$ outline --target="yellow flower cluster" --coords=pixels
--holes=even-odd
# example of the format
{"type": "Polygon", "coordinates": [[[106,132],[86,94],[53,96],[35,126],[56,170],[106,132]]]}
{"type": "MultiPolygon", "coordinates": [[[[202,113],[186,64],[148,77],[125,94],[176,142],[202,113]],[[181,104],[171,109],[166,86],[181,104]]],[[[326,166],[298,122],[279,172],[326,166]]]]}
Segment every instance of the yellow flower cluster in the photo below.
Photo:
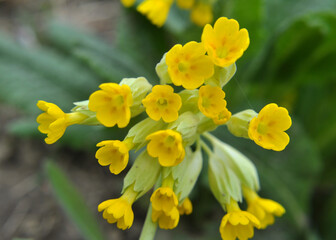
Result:
{"type": "MultiPolygon", "coordinates": [[[[203,166],[202,149],[209,155],[209,185],[214,195],[227,214],[223,217],[219,230],[223,239],[248,239],[254,235],[254,227],[264,228],[274,222],[274,216],[281,216],[285,211],[281,205],[273,201],[260,198],[256,193],[259,189],[259,182],[257,172],[253,163],[237,150],[217,139],[208,133],[223,124],[227,125],[230,132],[237,136],[250,138],[264,148],[279,151],[284,149],[290,140],[285,132],[291,125],[291,120],[286,109],[273,104],[266,105],[258,114],[251,109],[232,115],[228,109],[223,88],[237,71],[235,63],[249,45],[249,37],[246,29],[240,29],[237,20],[223,18],[217,20],[214,26],[205,25],[202,35],[202,42],[188,42],[184,46],[177,44],[170,49],[155,67],[161,83],[153,86],[143,77],[122,79],[120,83],[106,83],[99,85],[100,89],[92,93],[87,101],[77,102],[70,113],[65,113],[53,103],[41,101],[36,104],[43,112],[37,118],[39,132],[47,134],[46,143],[51,144],[61,138],[67,127],[74,124],[91,125],[99,125],[123,128],[129,125],[130,129],[123,140],[104,140],[97,144],[98,149],[95,156],[101,166],[108,166],[111,174],[119,174],[129,165],[129,152],[141,150],[124,179],[124,184],[121,197],[107,200],[98,205],[98,209],[109,223],[117,223],[117,227],[124,230],[131,227],[134,219],[132,204],[139,198],[155,187],[150,199],[152,213],[144,225],[155,224],[164,229],[172,229],[177,226],[181,215],[192,213],[193,207],[189,197],[203,166]],[[248,205],[247,211],[242,211],[237,203],[243,200],[242,191],[248,205]],[[214,149],[209,148],[202,138],[207,138],[214,149]],[[133,124],[132,118],[139,115],[141,120],[133,124]],[[176,93],[179,86],[185,89],[176,93]]],[[[173,0],[147,0],[138,7],[151,16],[164,15],[160,9],[161,5],[170,6],[173,0]],[[157,8],[154,13],[151,9],[154,5],[157,8]]],[[[179,7],[188,8],[200,2],[190,1],[178,1],[179,7]]],[[[125,5],[131,5],[135,2],[124,0],[125,5]]]]}
{"type": "MultiPolygon", "coordinates": [[[[191,21],[197,25],[202,27],[208,23],[211,23],[213,20],[213,6],[215,3],[214,1],[194,0],[176,0],[176,5],[181,9],[186,10],[190,10],[190,17],[191,21]]],[[[161,27],[165,23],[172,5],[174,4],[174,0],[144,0],[137,6],[137,10],[144,15],[146,15],[149,20],[156,26],[161,27]]],[[[121,0],[121,3],[126,7],[130,7],[135,4],[135,0],[121,0]]]]}

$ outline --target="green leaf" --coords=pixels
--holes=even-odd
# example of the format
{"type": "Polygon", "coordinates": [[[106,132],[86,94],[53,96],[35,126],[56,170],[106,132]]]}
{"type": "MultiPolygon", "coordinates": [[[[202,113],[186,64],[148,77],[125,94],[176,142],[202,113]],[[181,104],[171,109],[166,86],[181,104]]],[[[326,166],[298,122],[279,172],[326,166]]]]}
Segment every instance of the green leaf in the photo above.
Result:
{"type": "Polygon", "coordinates": [[[104,238],[102,233],[96,220],[88,208],[82,197],[76,188],[59,167],[53,162],[49,160],[45,162],[44,168],[46,176],[49,181],[54,192],[56,197],[70,218],[78,228],[83,237],[88,240],[103,240],[104,238]]]}

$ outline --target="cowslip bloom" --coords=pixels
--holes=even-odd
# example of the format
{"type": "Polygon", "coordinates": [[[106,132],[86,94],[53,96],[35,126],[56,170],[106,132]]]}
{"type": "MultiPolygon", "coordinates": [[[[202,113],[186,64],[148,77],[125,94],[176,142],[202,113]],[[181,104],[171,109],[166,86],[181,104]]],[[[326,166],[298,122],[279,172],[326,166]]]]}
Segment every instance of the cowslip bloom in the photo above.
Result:
{"type": "Polygon", "coordinates": [[[47,144],[52,144],[62,137],[67,127],[71,125],[79,123],[83,120],[87,118],[87,116],[77,112],[71,113],[64,113],[57,105],[39,100],[36,107],[45,112],[39,115],[36,120],[40,124],[37,129],[42,133],[47,134],[47,138],[44,139],[47,144]]]}
{"type": "Polygon", "coordinates": [[[230,116],[229,112],[226,108],[227,103],[225,99],[224,100],[225,94],[225,92],[219,87],[215,86],[205,85],[206,86],[202,86],[199,90],[199,94],[198,105],[199,109],[206,117],[214,119],[215,124],[216,122],[220,123],[224,121],[223,120],[226,122],[230,116]]]}
{"type": "Polygon", "coordinates": [[[217,116],[213,118],[212,118],[215,124],[220,125],[225,124],[230,118],[232,114],[231,113],[226,107],[223,111],[219,112],[217,116]]]}
{"type": "Polygon", "coordinates": [[[272,225],[273,224],[275,220],[274,216],[280,217],[281,216],[285,213],[285,211],[284,207],[280,204],[272,200],[259,197],[257,193],[252,190],[244,188],[243,187],[244,193],[244,197],[245,197],[248,204],[248,206],[247,211],[254,215],[256,217],[257,217],[260,222],[260,227],[261,229],[265,229],[268,225],[272,225]]]}
{"type": "Polygon", "coordinates": [[[145,140],[150,140],[147,146],[147,151],[149,155],[153,157],[158,157],[159,164],[165,167],[175,166],[183,160],[185,155],[185,151],[182,142],[182,138],[180,133],[173,130],[168,129],[166,130],[161,130],[153,133],[147,136],[145,140]]]}
{"type": "Polygon", "coordinates": [[[125,192],[120,198],[116,199],[110,199],[105,201],[98,205],[98,210],[99,212],[103,211],[103,218],[107,220],[110,223],[116,223],[117,221],[117,227],[120,229],[124,230],[129,228],[132,226],[134,218],[134,214],[132,210],[132,205],[135,200],[138,193],[133,190],[133,186],[132,186],[128,188],[127,188],[125,192]]]}
{"type": "Polygon", "coordinates": [[[209,23],[210,23],[214,20],[213,19],[212,7],[210,3],[203,2],[199,2],[192,8],[190,17],[191,17],[192,22],[193,22],[197,25],[202,27],[209,23]]]}
{"type": "Polygon", "coordinates": [[[102,124],[107,127],[112,127],[117,124],[120,129],[127,126],[130,120],[131,116],[130,108],[132,104],[132,94],[129,85],[119,85],[115,83],[105,83],[98,86],[102,89],[91,94],[89,98],[89,102],[88,106],[91,111],[96,112],[96,116],[98,120],[102,124]]]}
{"type": "Polygon", "coordinates": [[[271,149],[277,151],[282,151],[288,144],[290,140],[289,136],[284,132],[289,129],[292,123],[289,115],[287,109],[280,107],[274,103],[272,103],[267,105],[261,110],[257,116],[251,120],[249,126],[248,130],[248,134],[249,138],[253,140],[256,144],[266,149],[271,149]]]}
{"type": "Polygon", "coordinates": [[[235,240],[236,238],[241,239],[245,239],[252,238],[254,234],[254,227],[259,228],[260,224],[259,220],[255,216],[248,212],[240,210],[238,204],[232,199],[230,203],[227,207],[228,212],[222,219],[220,226],[220,233],[223,240],[235,240]]]}
{"type": "Polygon", "coordinates": [[[194,4],[195,0],[177,0],[177,6],[182,9],[190,9],[194,4]]]}
{"type": "Polygon", "coordinates": [[[152,207],[157,211],[162,211],[166,213],[167,215],[175,206],[176,208],[178,204],[178,200],[174,192],[171,188],[167,187],[161,187],[157,189],[156,189],[154,193],[151,196],[150,200],[152,203],[152,207]]]}
{"type": "Polygon", "coordinates": [[[165,229],[171,229],[175,228],[178,224],[180,215],[176,207],[173,207],[170,212],[167,213],[163,211],[157,211],[154,209],[153,208],[152,215],[152,221],[154,222],[158,222],[160,228],[165,229]]]}
{"type": "Polygon", "coordinates": [[[134,5],[135,1],[136,0],[121,0],[121,4],[122,2],[123,6],[128,7],[130,7],[134,5]]]}
{"type": "Polygon", "coordinates": [[[167,52],[166,57],[166,63],[168,67],[168,72],[171,79],[174,85],[178,86],[182,86],[187,89],[193,89],[197,88],[203,84],[205,80],[213,75],[214,71],[214,66],[209,57],[205,55],[205,50],[203,44],[192,41],[182,46],[181,44],[177,44],[167,52]]]}
{"type": "Polygon", "coordinates": [[[168,85],[157,85],[152,88],[152,92],[143,99],[142,102],[146,109],[148,116],[152,119],[156,121],[160,120],[161,118],[166,122],[171,122],[175,121],[178,117],[178,112],[182,105],[181,97],[178,94],[174,93],[174,89],[168,85]]]}
{"type": "Polygon", "coordinates": [[[151,22],[155,25],[159,27],[161,27],[165,22],[168,16],[169,11],[171,6],[173,2],[173,0],[144,0],[137,8],[137,10],[144,15],[146,15],[151,22]]]}
{"type": "Polygon", "coordinates": [[[122,142],[118,140],[106,140],[108,141],[103,141],[97,144],[97,147],[101,147],[97,150],[95,157],[98,159],[98,163],[102,166],[105,166],[110,165],[109,169],[111,173],[115,174],[119,174],[122,170],[124,170],[128,163],[130,146],[127,142],[122,142]]]}
{"type": "Polygon", "coordinates": [[[224,67],[228,66],[234,63],[238,59],[240,58],[249,45],[249,38],[248,33],[246,29],[239,29],[239,25],[237,21],[233,19],[228,19],[225,17],[220,17],[215,23],[213,28],[208,24],[204,27],[202,35],[202,42],[209,56],[214,63],[219,66],[224,67]]]}
{"type": "Polygon", "coordinates": [[[191,214],[193,209],[192,207],[192,203],[189,198],[185,198],[183,202],[178,206],[178,210],[180,215],[185,215],[183,214],[189,215],[191,214]]]}

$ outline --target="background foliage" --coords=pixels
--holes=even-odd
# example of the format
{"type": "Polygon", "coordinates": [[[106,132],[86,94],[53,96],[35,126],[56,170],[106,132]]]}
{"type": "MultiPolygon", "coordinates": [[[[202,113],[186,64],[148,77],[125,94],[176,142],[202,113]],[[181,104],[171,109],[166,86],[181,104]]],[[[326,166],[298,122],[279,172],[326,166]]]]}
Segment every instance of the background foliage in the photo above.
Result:
{"type": "MultiPolygon", "coordinates": [[[[215,135],[239,149],[256,163],[261,181],[262,195],[277,200],[285,206],[288,213],[265,231],[256,232],[256,239],[335,239],[336,210],[335,205],[336,152],[333,144],[336,140],[336,112],[332,110],[336,102],[336,73],[335,69],[336,57],[336,2],[332,0],[249,0],[224,0],[216,11],[216,16],[224,16],[237,19],[241,26],[248,29],[252,43],[244,56],[237,63],[237,74],[225,88],[229,109],[234,113],[243,109],[252,108],[258,111],[267,103],[274,102],[289,109],[294,122],[290,132],[291,142],[285,151],[279,153],[261,149],[249,141],[230,136],[224,126],[217,128],[215,135]]],[[[0,101],[21,110],[25,113],[23,118],[9,125],[11,132],[19,136],[43,138],[36,130],[35,119],[39,111],[36,106],[37,100],[41,99],[55,103],[65,110],[70,110],[73,102],[86,99],[103,82],[118,82],[124,77],[144,76],[154,85],[158,80],[154,68],[164,54],[176,43],[185,43],[191,40],[200,41],[201,29],[190,24],[186,13],[173,8],[164,28],[158,29],[133,9],[123,9],[117,21],[117,33],[114,45],[107,43],[93,35],[62,23],[51,20],[46,23],[43,29],[36,28],[35,33],[40,45],[35,48],[26,48],[4,33],[0,33],[0,101]]],[[[158,239],[173,237],[177,239],[217,239],[220,219],[216,212],[219,208],[207,187],[207,174],[204,170],[191,198],[194,202],[194,213],[174,231],[160,231],[158,239]],[[199,232],[195,237],[194,228],[199,232]]],[[[69,215],[88,239],[102,239],[102,235],[95,225],[94,217],[84,210],[83,215],[78,215],[79,208],[84,209],[86,204],[80,206],[71,204],[75,199],[80,198],[80,194],[65,194],[72,191],[69,180],[55,164],[47,161],[45,168],[45,177],[49,179],[56,195],[69,215]]],[[[77,149],[92,150],[97,142],[106,139],[121,138],[127,130],[110,129],[80,126],[68,128],[66,134],[58,144],[77,149]]]]}

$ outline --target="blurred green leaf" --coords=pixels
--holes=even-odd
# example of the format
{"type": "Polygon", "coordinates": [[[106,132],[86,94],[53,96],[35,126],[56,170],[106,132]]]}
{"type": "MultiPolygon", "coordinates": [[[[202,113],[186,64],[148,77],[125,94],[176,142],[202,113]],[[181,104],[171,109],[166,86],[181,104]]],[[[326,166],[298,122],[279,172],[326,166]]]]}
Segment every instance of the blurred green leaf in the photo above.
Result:
{"type": "Polygon", "coordinates": [[[104,237],[100,229],[96,219],[93,216],[82,197],[79,193],[76,188],[72,183],[66,176],[62,170],[53,162],[49,160],[45,162],[44,168],[47,179],[49,180],[52,188],[57,198],[67,214],[74,223],[78,228],[83,237],[88,240],[103,240],[104,237]]]}

